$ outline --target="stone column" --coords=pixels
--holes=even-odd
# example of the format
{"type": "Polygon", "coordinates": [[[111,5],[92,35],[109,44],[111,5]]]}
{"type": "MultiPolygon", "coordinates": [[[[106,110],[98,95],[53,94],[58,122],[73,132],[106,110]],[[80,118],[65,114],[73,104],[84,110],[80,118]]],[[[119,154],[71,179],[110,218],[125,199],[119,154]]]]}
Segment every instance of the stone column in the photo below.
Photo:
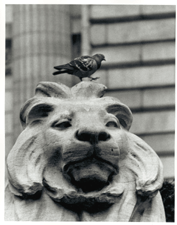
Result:
{"type": "Polygon", "coordinates": [[[34,91],[36,86],[39,81],[58,81],[68,85],[68,86],[72,86],[73,77],[68,75],[53,76],[52,74],[54,70],[53,67],[60,64],[68,62],[71,58],[71,44],[70,21],[70,5],[14,5],[13,24],[13,33],[12,37],[13,43],[13,74],[14,104],[13,108],[14,112],[14,116],[13,120],[14,126],[14,141],[21,131],[19,119],[19,112],[22,105],[25,101],[34,95],[34,91]]]}
{"type": "Polygon", "coordinates": [[[81,13],[82,17],[81,23],[82,25],[82,44],[81,42],[82,46],[82,55],[90,55],[91,50],[90,41],[90,33],[89,35],[90,30],[89,15],[90,17],[89,12],[89,10],[90,6],[88,5],[84,5],[83,4],[81,13]]]}

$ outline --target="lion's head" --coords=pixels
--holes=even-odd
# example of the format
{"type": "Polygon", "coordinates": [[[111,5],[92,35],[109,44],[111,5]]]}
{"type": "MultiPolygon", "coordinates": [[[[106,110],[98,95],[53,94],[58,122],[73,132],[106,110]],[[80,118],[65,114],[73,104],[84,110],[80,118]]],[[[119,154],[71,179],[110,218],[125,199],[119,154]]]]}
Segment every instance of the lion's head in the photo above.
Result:
{"type": "Polygon", "coordinates": [[[82,82],[70,89],[64,85],[58,83],[46,82],[42,82],[37,86],[35,97],[26,102],[21,110],[20,117],[24,129],[18,138],[7,159],[10,186],[12,191],[15,195],[25,199],[33,198],[34,199],[38,198],[44,189],[49,196],[56,202],[66,205],[82,204],[86,209],[92,207],[97,203],[104,203],[112,204],[117,201],[117,198],[125,192],[128,185],[131,190],[135,189],[137,194],[141,196],[153,196],[161,186],[163,179],[161,162],[154,151],[142,140],[128,131],[132,122],[132,114],[129,108],[117,99],[110,97],[103,97],[106,86],[92,82],[82,82]]]}

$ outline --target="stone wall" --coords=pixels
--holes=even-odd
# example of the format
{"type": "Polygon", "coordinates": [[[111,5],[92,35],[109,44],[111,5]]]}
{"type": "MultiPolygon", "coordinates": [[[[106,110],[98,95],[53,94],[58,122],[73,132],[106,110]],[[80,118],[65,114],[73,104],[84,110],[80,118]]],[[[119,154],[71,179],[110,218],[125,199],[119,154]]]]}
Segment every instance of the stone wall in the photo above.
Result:
{"type": "MultiPolygon", "coordinates": [[[[152,6],[148,5],[93,5],[87,6],[89,26],[90,37],[89,44],[90,48],[88,54],[101,53],[106,56],[106,62],[95,76],[100,76],[100,82],[106,85],[109,89],[108,95],[115,96],[130,107],[134,115],[134,120],[131,131],[137,134],[149,144],[159,155],[165,167],[164,172],[166,177],[174,176],[174,133],[175,123],[174,119],[175,115],[174,109],[175,105],[175,6],[170,5],[156,5],[152,6]]],[[[88,40],[85,40],[87,45],[88,40]]]]}

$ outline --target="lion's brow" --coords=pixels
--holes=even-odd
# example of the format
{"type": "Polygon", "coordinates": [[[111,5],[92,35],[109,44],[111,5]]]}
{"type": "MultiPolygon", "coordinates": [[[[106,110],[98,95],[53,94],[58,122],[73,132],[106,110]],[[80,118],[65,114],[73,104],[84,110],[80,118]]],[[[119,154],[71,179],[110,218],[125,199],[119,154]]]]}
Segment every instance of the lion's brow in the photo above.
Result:
{"type": "Polygon", "coordinates": [[[55,114],[53,118],[55,120],[65,119],[69,119],[69,121],[72,117],[73,119],[74,113],[75,112],[64,111],[66,112],[63,112],[59,114],[55,114]]]}

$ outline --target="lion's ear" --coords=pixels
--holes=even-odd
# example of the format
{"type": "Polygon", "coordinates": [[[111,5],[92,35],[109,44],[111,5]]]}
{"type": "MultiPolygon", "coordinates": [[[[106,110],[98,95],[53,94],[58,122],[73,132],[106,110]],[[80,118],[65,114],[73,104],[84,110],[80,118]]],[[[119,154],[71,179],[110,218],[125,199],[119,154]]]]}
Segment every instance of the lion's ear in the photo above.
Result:
{"type": "Polygon", "coordinates": [[[34,98],[28,100],[21,109],[20,114],[20,120],[23,127],[26,127],[31,121],[36,120],[40,120],[48,116],[49,112],[53,111],[54,109],[54,104],[49,103],[43,99],[39,99],[34,97],[34,98]]]}
{"type": "Polygon", "coordinates": [[[23,197],[34,196],[42,190],[42,175],[46,164],[46,160],[44,157],[42,142],[44,145],[44,140],[42,140],[42,137],[37,129],[27,128],[20,134],[15,144],[9,154],[7,160],[7,167],[8,171],[9,181],[11,185],[11,191],[15,194],[23,197]]]}
{"type": "Polygon", "coordinates": [[[128,142],[128,148],[127,157],[121,162],[123,167],[125,167],[129,169],[135,176],[136,182],[136,186],[137,194],[143,196],[153,197],[153,196],[161,187],[163,183],[163,167],[161,162],[159,158],[153,149],[141,139],[135,135],[131,133],[127,132],[128,142]]]}
{"type": "Polygon", "coordinates": [[[118,118],[121,125],[127,130],[129,130],[131,126],[133,119],[131,111],[128,107],[120,102],[121,103],[117,104],[109,105],[106,110],[108,111],[106,112],[113,114],[118,118]]]}
{"type": "Polygon", "coordinates": [[[27,125],[28,124],[32,121],[34,121],[42,119],[48,116],[49,114],[49,112],[53,111],[54,107],[55,106],[51,105],[45,103],[41,103],[41,104],[34,105],[30,110],[28,113],[26,121],[27,125]]]}

